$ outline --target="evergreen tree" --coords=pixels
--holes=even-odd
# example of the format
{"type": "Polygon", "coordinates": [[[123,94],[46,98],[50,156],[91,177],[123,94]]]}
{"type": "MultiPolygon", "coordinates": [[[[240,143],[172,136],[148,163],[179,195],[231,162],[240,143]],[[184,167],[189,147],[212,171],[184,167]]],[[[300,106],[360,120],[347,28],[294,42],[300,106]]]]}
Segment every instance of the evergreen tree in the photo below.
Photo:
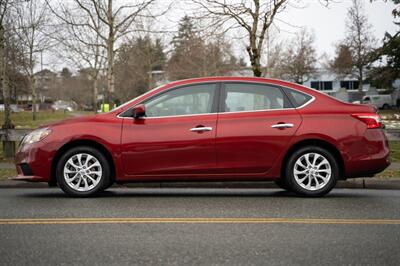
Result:
{"type": "Polygon", "coordinates": [[[177,35],[174,37],[172,42],[173,48],[172,54],[168,62],[168,75],[171,80],[175,80],[198,77],[224,75],[230,74],[230,72],[238,67],[238,61],[231,51],[230,45],[222,39],[215,38],[212,40],[207,42],[198,32],[191,19],[187,16],[182,18],[179,24],[179,29],[177,35]]]}
{"type": "Polygon", "coordinates": [[[160,39],[153,40],[149,35],[144,37],[139,37],[125,43],[121,46],[120,51],[116,60],[115,68],[116,76],[116,96],[123,101],[133,98],[145,92],[155,85],[152,79],[152,71],[164,69],[166,58],[163,45],[160,39]]]}

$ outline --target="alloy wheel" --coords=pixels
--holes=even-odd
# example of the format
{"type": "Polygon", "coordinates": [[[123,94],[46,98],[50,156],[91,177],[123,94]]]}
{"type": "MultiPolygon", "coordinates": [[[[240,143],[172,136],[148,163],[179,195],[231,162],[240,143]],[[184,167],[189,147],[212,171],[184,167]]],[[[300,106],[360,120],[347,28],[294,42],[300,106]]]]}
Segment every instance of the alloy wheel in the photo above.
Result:
{"type": "Polygon", "coordinates": [[[319,190],[326,186],[330,180],[332,175],[332,170],[330,162],[322,155],[318,153],[313,152],[304,154],[295,162],[293,171],[295,181],[298,185],[307,190],[314,191],[319,190]]]}
{"type": "Polygon", "coordinates": [[[87,153],[79,153],[70,157],[65,164],[63,172],[64,178],[69,187],[77,191],[84,192],[89,191],[96,187],[99,183],[102,177],[103,173],[101,164],[97,158],[87,153]]]}

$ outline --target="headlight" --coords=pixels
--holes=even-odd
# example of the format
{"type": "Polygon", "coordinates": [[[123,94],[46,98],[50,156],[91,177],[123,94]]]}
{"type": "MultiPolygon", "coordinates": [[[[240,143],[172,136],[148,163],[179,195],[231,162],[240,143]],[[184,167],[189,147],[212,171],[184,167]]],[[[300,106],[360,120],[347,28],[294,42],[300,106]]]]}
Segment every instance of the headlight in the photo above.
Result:
{"type": "Polygon", "coordinates": [[[25,144],[30,144],[38,142],[42,140],[47,137],[51,133],[51,129],[47,128],[41,128],[36,130],[35,130],[30,133],[24,137],[23,142],[22,140],[22,145],[25,144]]]}

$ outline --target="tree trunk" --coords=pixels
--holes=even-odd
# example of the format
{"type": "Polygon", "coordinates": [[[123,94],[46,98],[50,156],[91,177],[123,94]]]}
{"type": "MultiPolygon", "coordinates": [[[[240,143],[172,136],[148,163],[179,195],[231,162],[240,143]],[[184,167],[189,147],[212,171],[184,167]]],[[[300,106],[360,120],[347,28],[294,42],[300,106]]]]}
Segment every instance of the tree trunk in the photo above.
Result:
{"type": "Polygon", "coordinates": [[[98,75],[99,77],[98,73],[94,78],[93,85],[93,109],[95,114],[97,114],[97,110],[98,110],[97,106],[97,102],[98,88],[97,89],[98,85],[98,75]]]}
{"type": "Polygon", "coordinates": [[[34,78],[32,73],[30,77],[30,82],[32,97],[32,119],[35,121],[37,117],[36,103],[37,101],[36,88],[34,78]]]}
{"type": "MultiPolygon", "coordinates": [[[[113,19],[114,19],[113,14],[113,8],[112,6],[113,0],[109,0],[108,2],[108,6],[107,15],[109,23],[108,25],[109,29],[107,44],[107,58],[108,62],[107,71],[108,95],[114,93],[114,64],[113,66],[114,60],[114,45],[115,39],[113,19]]],[[[110,100],[109,98],[108,101],[110,100]]]]}
{"type": "Polygon", "coordinates": [[[358,89],[361,93],[363,89],[363,68],[361,67],[359,67],[359,77],[358,82],[359,80],[359,85],[358,89]]]}
{"type": "Polygon", "coordinates": [[[113,46],[114,41],[112,37],[110,37],[111,39],[110,38],[108,42],[107,57],[107,64],[108,62],[107,71],[107,84],[108,92],[110,93],[114,93],[114,68],[113,64],[114,58],[113,60],[114,55],[113,46]]]}
{"type": "Polygon", "coordinates": [[[261,77],[262,75],[260,60],[260,58],[258,54],[257,50],[250,50],[250,48],[248,48],[248,53],[249,55],[252,68],[253,74],[256,77],[261,77]]]}
{"type": "MultiPolygon", "coordinates": [[[[3,92],[4,108],[4,115],[5,117],[4,124],[1,126],[5,129],[10,129],[14,128],[14,126],[11,121],[10,99],[10,88],[8,83],[8,79],[6,73],[6,59],[5,46],[4,31],[3,25],[0,25],[0,71],[2,88],[3,92]]],[[[6,141],[8,138],[8,134],[6,134],[6,141]]]]}
{"type": "Polygon", "coordinates": [[[10,141],[9,136],[9,130],[15,128],[11,121],[10,97],[10,88],[8,82],[8,78],[6,74],[6,58],[4,32],[4,28],[2,24],[0,24],[0,75],[3,93],[4,107],[4,123],[2,126],[3,129],[5,129],[5,133],[3,143],[3,155],[5,159],[14,158],[15,154],[15,141],[10,141]]]}
{"type": "Polygon", "coordinates": [[[262,74],[260,60],[260,51],[257,46],[256,42],[257,36],[256,28],[254,26],[251,32],[249,32],[249,45],[246,49],[248,53],[252,68],[253,74],[256,77],[261,77],[262,74]]]}

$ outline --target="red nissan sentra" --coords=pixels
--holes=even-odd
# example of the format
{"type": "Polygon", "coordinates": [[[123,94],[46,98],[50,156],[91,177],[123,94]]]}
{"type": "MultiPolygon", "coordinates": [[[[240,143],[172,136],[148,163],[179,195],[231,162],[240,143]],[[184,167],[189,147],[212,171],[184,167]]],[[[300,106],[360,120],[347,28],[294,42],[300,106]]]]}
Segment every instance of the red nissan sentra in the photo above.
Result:
{"type": "Polygon", "coordinates": [[[371,176],[383,170],[390,164],[388,144],[379,115],[372,106],[345,103],[311,89],[284,81],[259,78],[227,77],[216,77],[177,81],[157,88],[107,113],[71,119],[37,129],[24,137],[16,157],[17,180],[45,182],[59,185],[64,192],[74,196],[90,196],[106,189],[115,183],[162,181],[274,181],[282,188],[305,196],[321,196],[329,192],[339,180],[363,176],[371,176]]]}

